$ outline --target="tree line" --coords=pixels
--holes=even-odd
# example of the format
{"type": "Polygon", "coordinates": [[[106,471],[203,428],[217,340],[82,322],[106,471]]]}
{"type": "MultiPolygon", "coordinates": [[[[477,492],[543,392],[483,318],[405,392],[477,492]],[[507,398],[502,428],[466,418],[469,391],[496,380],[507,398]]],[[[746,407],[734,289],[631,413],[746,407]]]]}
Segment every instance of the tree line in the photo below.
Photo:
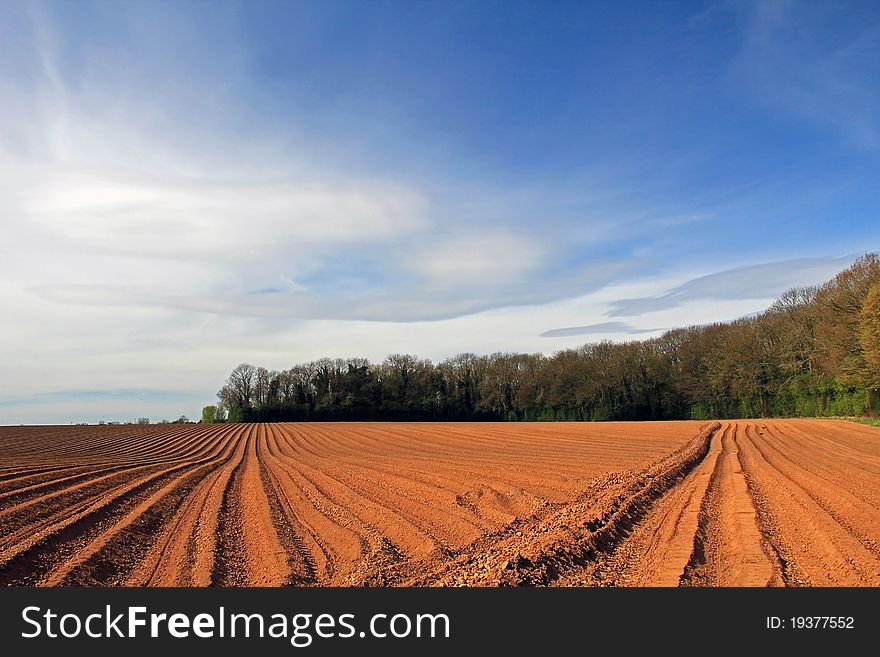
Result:
{"type": "Polygon", "coordinates": [[[877,414],[880,409],[880,257],[870,252],[822,286],[789,289],[765,312],[729,322],[673,329],[656,338],[622,343],[603,341],[557,352],[553,355],[509,353],[487,355],[461,354],[437,363],[408,354],[392,354],[379,364],[363,358],[323,358],[276,372],[244,363],[235,368],[217,395],[220,403],[205,407],[202,421],[361,420],[645,420],[788,416],[825,416],[877,414]]]}

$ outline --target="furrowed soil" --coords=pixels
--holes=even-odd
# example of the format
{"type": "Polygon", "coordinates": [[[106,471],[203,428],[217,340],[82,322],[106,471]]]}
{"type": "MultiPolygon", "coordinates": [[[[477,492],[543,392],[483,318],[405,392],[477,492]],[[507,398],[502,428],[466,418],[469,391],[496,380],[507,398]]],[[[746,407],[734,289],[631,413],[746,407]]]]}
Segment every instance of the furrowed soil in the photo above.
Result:
{"type": "Polygon", "coordinates": [[[511,585],[603,586],[880,586],[880,428],[829,420],[768,420],[764,421],[620,423],[324,423],[41,427],[0,427],[0,584],[33,586],[108,585],[139,586],[488,586],[511,585]]]}

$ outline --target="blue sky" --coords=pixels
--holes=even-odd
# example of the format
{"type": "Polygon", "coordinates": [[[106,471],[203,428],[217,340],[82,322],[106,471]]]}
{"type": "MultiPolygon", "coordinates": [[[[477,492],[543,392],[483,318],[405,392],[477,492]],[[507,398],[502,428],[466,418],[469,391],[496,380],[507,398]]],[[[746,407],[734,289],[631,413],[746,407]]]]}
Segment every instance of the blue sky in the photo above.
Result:
{"type": "Polygon", "coordinates": [[[374,360],[404,350],[438,360],[462,351],[552,352],[590,340],[646,338],[672,326],[730,319],[760,310],[788,286],[819,283],[880,242],[880,7],[876,3],[768,2],[303,2],[253,3],[153,2],[8,2],[0,5],[0,171],[0,301],[7,310],[0,325],[6,375],[0,386],[0,423],[49,422],[197,415],[235,364],[245,360],[275,368],[322,356],[364,355],[374,360]]]}

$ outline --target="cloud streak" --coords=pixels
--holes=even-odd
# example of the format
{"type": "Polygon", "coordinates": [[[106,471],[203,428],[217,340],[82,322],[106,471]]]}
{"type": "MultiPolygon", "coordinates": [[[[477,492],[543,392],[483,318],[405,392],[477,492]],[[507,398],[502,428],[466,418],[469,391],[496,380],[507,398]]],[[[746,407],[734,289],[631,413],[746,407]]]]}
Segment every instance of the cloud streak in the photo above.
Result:
{"type": "Polygon", "coordinates": [[[636,316],[679,307],[691,302],[721,300],[770,299],[776,297],[788,288],[822,283],[854,261],[856,256],[850,255],[839,257],[805,258],[743,266],[695,278],[659,296],[618,300],[611,303],[611,309],[605,314],[610,317],[636,316]]]}
{"type": "Polygon", "coordinates": [[[539,333],[540,337],[549,338],[555,338],[588,335],[604,334],[609,335],[621,334],[632,335],[642,334],[655,332],[662,329],[640,329],[624,322],[601,322],[601,323],[579,326],[560,328],[549,330],[539,333]]]}
{"type": "Polygon", "coordinates": [[[325,292],[271,287],[239,292],[227,290],[181,293],[168,286],[164,291],[156,285],[73,284],[57,283],[26,287],[29,293],[40,299],[71,306],[121,308],[125,307],[167,309],[229,316],[277,319],[319,319],[409,322],[442,320],[504,307],[535,305],[597,291],[614,280],[624,270],[625,264],[611,262],[595,266],[590,271],[542,285],[529,280],[509,284],[500,289],[482,284],[478,278],[464,290],[457,287],[448,288],[439,283],[436,288],[425,287],[414,282],[386,286],[348,293],[344,289],[325,292]]]}
{"type": "Polygon", "coordinates": [[[44,404],[62,400],[79,400],[108,399],[150,401],[162,400],[167,401],[179,399],[182,395],[191,394],[191,391],[158,389],[119,389],[97,390],[73,390],[43,392],[30,396],[7,399],[0,399],[0,406],[15,406],[33,404],[44,404]]]}

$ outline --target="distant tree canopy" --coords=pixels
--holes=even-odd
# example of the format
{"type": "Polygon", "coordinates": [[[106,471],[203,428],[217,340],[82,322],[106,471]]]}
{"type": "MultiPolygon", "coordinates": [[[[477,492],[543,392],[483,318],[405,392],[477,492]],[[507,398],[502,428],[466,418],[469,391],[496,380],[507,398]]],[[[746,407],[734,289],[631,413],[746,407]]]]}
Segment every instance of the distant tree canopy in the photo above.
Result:
{"type": "Polygon", "coordinates": [[[226,418],[225,412],[222,405],[206,405],[202,410],[201,423],[208,424],[220,422],[224,422],[226,418]]]}
{"type": "Polygon", "coordinates": [[[821,287],[789,289],[764,313],[730,322],[673,329],[654,339],[621,343],[606,341],[561,351],[549,357],[539,354],[497,353],[485,357],[465,352],[436,364],[409,354],[392,354],[376,365],[363,358],[324,358],[276,372],[244,363],[235,368],[218,394],[221,409],[228,409],[228,421],[325,420],[628,420],[784,416],[858,415],[880,411],[880,257],[868,253],[821,287]]]}
{"type": "Polygon", "coordinates": [[[214,422],[215,413],[217,407],[214,405],[207,405],[203,407],[202,412],[201,422],[204,423],[209,424],[214,422]]]}

